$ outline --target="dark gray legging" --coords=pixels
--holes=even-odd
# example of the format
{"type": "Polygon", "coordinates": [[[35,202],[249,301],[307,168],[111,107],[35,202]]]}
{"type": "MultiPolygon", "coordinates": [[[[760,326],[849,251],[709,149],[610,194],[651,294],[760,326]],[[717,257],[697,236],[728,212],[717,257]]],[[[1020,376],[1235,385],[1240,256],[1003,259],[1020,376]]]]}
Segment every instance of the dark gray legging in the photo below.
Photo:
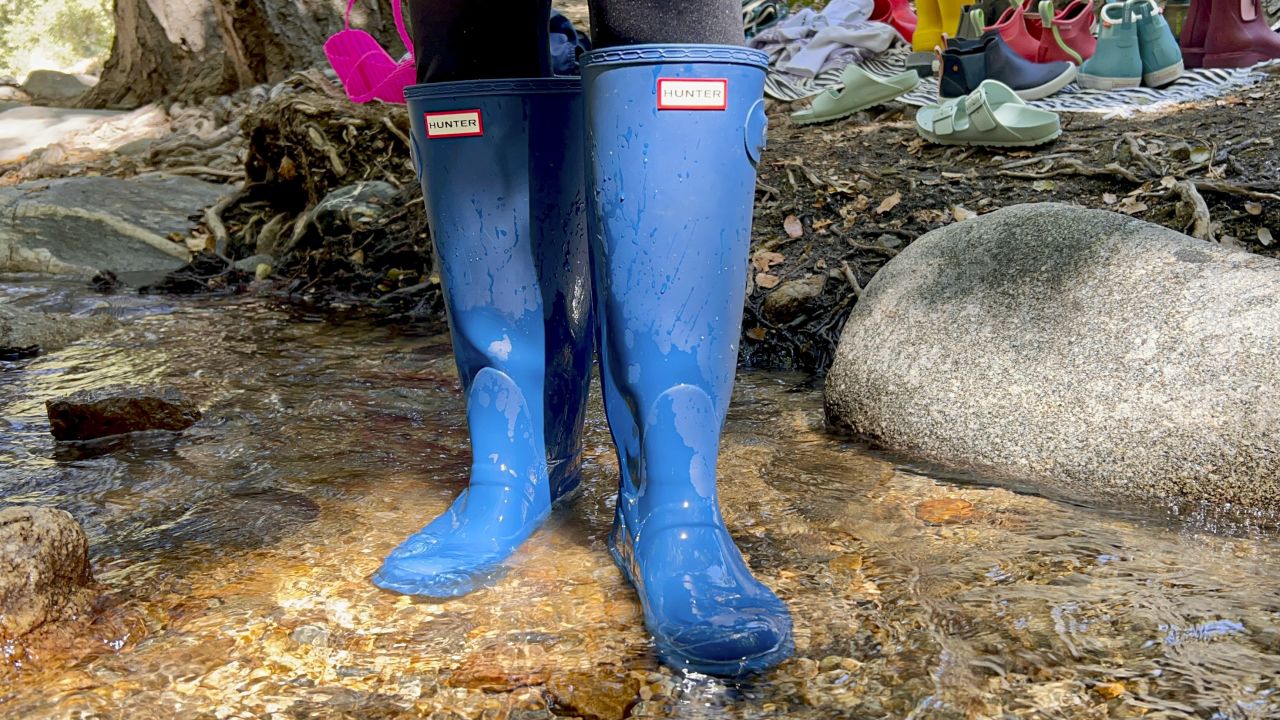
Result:
{"type": "MultiPolygon", "coordinates": [[[[419,82],[549,76],[547,29],[551,0],[408,0],[419,82]]],[[[592,42],[595,48],[644,43],[690,43],[743,44],[743,31],[740,3],[733,0],[589,0],[592,42]]]]}

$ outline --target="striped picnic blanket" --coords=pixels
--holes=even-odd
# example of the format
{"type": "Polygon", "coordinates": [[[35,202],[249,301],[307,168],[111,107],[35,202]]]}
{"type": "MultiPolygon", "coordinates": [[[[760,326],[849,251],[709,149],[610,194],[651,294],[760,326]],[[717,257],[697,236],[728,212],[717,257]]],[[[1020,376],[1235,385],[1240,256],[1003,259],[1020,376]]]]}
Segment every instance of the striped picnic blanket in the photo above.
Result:
{"type": "MultiPolygon", "coordinates": [[[[1235,69],[1203,69],[1189,70],[1176,82],[1161,89],[1143,87],[1107,91],[1082,89],[1074,83],[1051,97],[1028,103],[1036,107],[1059,112],[1088,112],[1114,114],[1127,114],[1225,95],[1231,90],[1253,84],[1261,80],[1268,69],[1280,69],[1280,61],[1274,61],[1249,68],[1235,69]]],[[[800,82],[771,71],[766,81],[765,91],[770,97],[789,102],[808,97],[840,84],[841,69],[835,69],[822,73],[813,79],[800,82]]],[[[910,50],[906,46],[897,45],[889,50],[862,63],[861,67],[873,75],[888,76],[904,71],[910,50]]],[[[899,98],[902,103],[919,106],[938,102],[936,82],[929,77],[914,91],[899,98]]]]}

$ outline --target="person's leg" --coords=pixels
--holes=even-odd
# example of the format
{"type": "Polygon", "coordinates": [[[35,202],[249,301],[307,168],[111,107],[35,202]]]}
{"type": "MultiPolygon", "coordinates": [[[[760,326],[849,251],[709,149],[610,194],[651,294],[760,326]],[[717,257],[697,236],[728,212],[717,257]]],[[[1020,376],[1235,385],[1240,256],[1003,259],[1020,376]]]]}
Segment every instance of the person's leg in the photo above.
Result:
{"type": "Polygon", "coordinates": [[[410,20],[419,83],[467,80],[545,77],[551,75],[547,31],[551,0],[409,0],[410,20]]]}
{"type": "Polygon", "coordinates": [[[596,48],[655,43],[694,43],[740,45],[744,43],[741,2],[718,0],[589,0],[589,6],[592,42],[596,48]]]}
{"type": "Polygon", "coordinates": [[[592,1],[594,41],[607,46],[583,56],[591,214],[589,221],[606,414],[617,446],[622,477],[609,549],[639,593],[648,626],[663,660],[678,668],[732,676],[768,668],[789,656],[793,648],[790,617],[784,604],[752,575],[725,526],[715,490],[718,445],[733,386],[746,282],[756,164],[765,139],[763,100],[765,55],[743,47],[739,3],[730,1],[691,3],[652,0],[592,1]]]}
{"type": "MultiPolygon", "coordinates": [[[[428,63],[428,77],[443,66],[476,78],[419,84],[406,90],[414,158],[423,190],[458,370],[466,401],[472,456],[468,487],[445,512],[393,551],[373,579],[388,590],[439,597],[465,594],[495,575],[508,557],[542,522],[554,501],[578,485],[581,442],[594,335],[584,213],[585,200],[581,84],[577,78],[493,77],[494,73],[527,73],[534,68],[481,62],[507,51],[491,42],[480,42],[444,62],[428,63]]],[[[422,16],[415,4],[415,20],[442,22],[439,15],[422,16]]],[[[420,44],[427,56],[443,56],[447,51],[420,44]]],[[[434,1],[422,4],[440,9],[452,4],[434,1]]],[[[536,23],[547,34],[546,15],[536,23]]],[[[462,30],[442,36],[466,37],[462,30]]]]}

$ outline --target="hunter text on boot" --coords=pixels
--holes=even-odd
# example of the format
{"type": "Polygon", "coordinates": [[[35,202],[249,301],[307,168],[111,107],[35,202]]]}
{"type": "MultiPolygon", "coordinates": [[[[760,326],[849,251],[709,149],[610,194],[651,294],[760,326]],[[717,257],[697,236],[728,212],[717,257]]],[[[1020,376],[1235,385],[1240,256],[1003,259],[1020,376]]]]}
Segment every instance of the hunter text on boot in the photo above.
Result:
{"type": "Polygon", "coordinates": [[[680,79],[660,78],[657,89],[659,110],[724,110],[727,106],[727,79],[680,79]]]}
{"type": "Polygon", "coordinates": [[[427,138],[434,138],[471,137],[483,135],[483,124],[480,110],[461,110],[444,112],[424,113],[427,138]]]}

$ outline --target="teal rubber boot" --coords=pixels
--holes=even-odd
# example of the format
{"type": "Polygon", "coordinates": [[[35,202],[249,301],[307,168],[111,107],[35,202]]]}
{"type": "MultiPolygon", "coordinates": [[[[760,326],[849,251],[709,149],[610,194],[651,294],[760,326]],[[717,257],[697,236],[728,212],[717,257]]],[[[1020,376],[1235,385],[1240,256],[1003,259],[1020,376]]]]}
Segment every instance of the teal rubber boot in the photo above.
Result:
{"type": "Polygon", "coordinates": [[[1083,63],[1077,80],[1082,88],[1104,90],[1138,87],[1143,79],[1143,63],[1139,48],[1137,25],[1125,3],[1109,3],[1102,8],[1100,15],[1101,29],[1094,55],[1083,63]]]}
{"type": "Polygon", "coordinates": [[[1126,4],[1126,14],[1135,20],[1142,68],[1142,83],[1149,87],[1161,87],[1172,83],[1182,75],[1184,68],[1182,52],[1162,11],[1152,0],[1132,0],[1126,4]]]}

